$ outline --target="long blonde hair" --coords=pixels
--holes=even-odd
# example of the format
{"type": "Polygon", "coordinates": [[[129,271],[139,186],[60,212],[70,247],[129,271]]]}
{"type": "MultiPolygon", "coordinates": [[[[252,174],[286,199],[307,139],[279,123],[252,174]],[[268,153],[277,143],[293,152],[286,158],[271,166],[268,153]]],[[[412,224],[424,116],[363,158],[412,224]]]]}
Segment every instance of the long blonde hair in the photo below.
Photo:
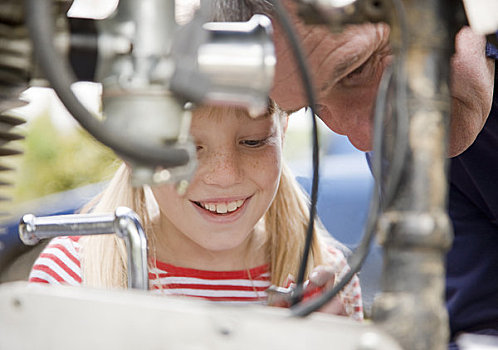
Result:
{"type": "MultiPolygon", "coordinates": [[[[305,237],[309,219],[309,203],[306,195],[287,166],[283,162],[281,177],[275,198],[261,221],[264,226],[265,235],[264,246],[271,273],[271,284],[283,286],[289,274],[297,276],[299,266],[305,243],[305,237]]],[[[126,288],[127,282],[126,249],[121,239],[114,235],[99,235],[80,239],[81,248],[83,279],[83,284],[94,287],[115,288],[126,288]]],[[[107,187],[102,193],[85,207],[83,211],[102,212],[113,212],[117,206],[126,206],[133,210],[140,216],[149,240],[149,252],[154,251],[154,246],[150,210],[152,206],[144,188],[132,188],[130,178],[130,172],[127,166],[123,164],[117,171],[107,187]]],[[[328,249],[330,245],[341,246],[334,241],[317,219],[315,223],[314,236],[311,253],[308,262],[306,275],[316,266],[329,263],[330,255],[328,249]]],[[[282,113],[273,106],[271,113],[282,113]]]]}
{"type": "MultiPolygon", "coordinates": [[[[116,235],[97,235],[95,236],[82,237],[80,240],[81,250],[81,262],[83,277],[83,284],[87,286],[109,288],[127,288],[127,255],[125,246],[123,240],[116,235]]],[[[125,206],[135,211],[141,219],[146,232],[150,232],[151,222],[145,199],[145,192],[143,187],[132,188],[130,178],[130,168],[123,163],[116,172],[105,190],[84,207],[81,212],[105,213],[112,212],[119,206],[125,206]]]]}

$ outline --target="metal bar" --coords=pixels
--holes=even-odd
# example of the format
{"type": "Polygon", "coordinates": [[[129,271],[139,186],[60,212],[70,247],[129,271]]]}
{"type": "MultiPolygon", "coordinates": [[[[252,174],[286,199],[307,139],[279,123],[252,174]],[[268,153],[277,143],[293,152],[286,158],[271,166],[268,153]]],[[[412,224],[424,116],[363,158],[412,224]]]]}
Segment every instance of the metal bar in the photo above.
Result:
{"type": "Polygon", "coordinates": [[[148,269],[147,246],[147,238],[141,224],[138,216],[135,212],[128,208],[122,207],[117,207],[115,214],[116,219],[114,225],[116,229],[116,233],[124,240],[127,248],[128,262],[128,284],[129,288],[148,290],[148,269]]]}
{"type": "Polygon", "coordinates": [[[83,214],[65,215],[38,217],[32,214],[27,214],[22,217],[19,226],[19,234],[23,243],[27,245],[36,245],[40,240],[54,238],[62,235],[67,236],[81,236],[101,234],[110,234],[115,233],[114,222],[115,218],[115,214],[83,214]]]}
{"type": "MultiPolygon", "coordinates": [[[[373,309],[373,319],[397,340],[405,350],[420,349],[442,350],[447,348],[449,335],[448,318],[444,302],[445,254],[451,243],[451,227],[447,214],[447,143],[451,101],[449,92],[450,60],[453,51],[454,31],[452,27],[453,5],[447,1],[419,0],[403,0],[407,15],[407,42],[397,44],[405,48],[405,58],[396,73],[400,77],[404,77],[402,87],[406,93],[403,109],[391,123],[391,131],[400,125],[395,119],[407,118],[408,127],[405,136],[408,143],[405,165],[396,193],[381,217],[379,225],[379,239],[384,249],[384,265],[382,281],[382,292],[376,300],[373,309]]],[[[393,38],[400,38],[399,28],[393,27],[393,38]]],[[[391,152],[395,151],[396,141],[390,140],[391,152]]]]}
{"type": "Polygon", "coordinates": [[[128,258],[128,287],[137,289],[148,290],[147,240],[145,232],[143,229],[138,216],[135,212],[128,208],[122,207],[118,207],[114,214],[80,214],[38,217],[31,214],[27,214],[22,217],[19,226],[19,235],[23,243],[27,245],[35,245],[42,239],[48,239],[60,236],[81,236],[105,234],[116,234],[125,241],[128,258]]]}

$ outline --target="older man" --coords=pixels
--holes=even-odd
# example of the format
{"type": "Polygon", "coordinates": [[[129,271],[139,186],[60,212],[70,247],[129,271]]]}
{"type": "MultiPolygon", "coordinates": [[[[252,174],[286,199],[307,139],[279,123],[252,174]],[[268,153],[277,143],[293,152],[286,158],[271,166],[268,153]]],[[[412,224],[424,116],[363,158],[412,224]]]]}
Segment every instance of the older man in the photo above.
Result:
{"type": "MultiPolygon", "coordinates": [[[[455,236],[453,246],[447,257],[446,295],[452,339],[462,332],[470,332],[498,334],[498,204],[498,96],[496,91],[493,99],[493,90],[496,85],[495,64],[498,54],[497,49],[486,45],[485,38],[474,33],[466,26],[456,36],[455,53],[451,61],[451,96],[452,100],[449,153],[451,159],[449,213],[453,223],[455,236]]],[[[306,25],[295,15],[295,5],[289,1],[284,2],[301,38],[314,82],[317,95],[316,113],[335,132],[346,135],[354,146],[363,151],[369,151],[372,147],[372,112],[378,87],[383,72],[393,59],[389,44],[390,27],[384,23],[347,26],[342,33],[332,34],[325,27],[306,25]]],[[[274,37],[277,55],[276,75],[271,96],[284,110],[296,110],[308,104],[303,91],[298,69],[281,27],[275,22],[274,37]]],[[[240,1],[218,0],[218,20],[246,20],[254,13],[271,14],[271,6],[265,0],[250,0],[240,1]]]]}

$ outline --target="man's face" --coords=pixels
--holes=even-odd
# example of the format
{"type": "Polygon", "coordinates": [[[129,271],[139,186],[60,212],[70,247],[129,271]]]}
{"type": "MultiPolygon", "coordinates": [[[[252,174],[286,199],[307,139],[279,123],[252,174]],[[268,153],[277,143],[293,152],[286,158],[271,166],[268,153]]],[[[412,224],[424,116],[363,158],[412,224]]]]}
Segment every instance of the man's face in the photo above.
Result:
{"type": "MultiPolygon", "coordinates": [[[[328,127],[339,134],[347,135],[352,144],[362,151],[372,150],[372,123],[373,109],[378,86],[385,67],[391,63],[392,57],[389,45],[389,27],[385,24],[368,24],[347,26],[342,33],[333,34],[326,27],[306,25],[295,15],[296,10],[290,1],[284,1],[300,38],[312,76],[317,100],[316,112],[328,127]]],[[[482,128],[490,110],[494,80],[494,61],[484,56],[484,38],[472,33],[468,28],[461,31],[456,39],[456,53],[452,60],[452,112],[449,155],[454,156],[465,150],[473,141],[482,128]]],[[[271,96],[283,110],[292,111],[309,105],[302,87],[302,80],[292,52],[287,42],[286,35],[278,23],[274,20],[274,38],[277,56],[276,74],[271,96]]]]}
{"type": "MultiPolygon", "coordinates": [[[[384,24],[370,24],[349,26],[341,33],[333,34],[324,26],[307,26],[295,15],[292,6],[288,6],[294,24],[300,37],[313,80],[317,101],[316,112],[328,127],[340,134],[347,135],[354,146],[363,151],[371,149],[371,117],[378,85],[384,69],[391,61],[389,45],[389,27],[384,24]]],[[[271,97],[285,110],[296,110],[309,104],[302,86],[301,77],[292,52],[287,42],[286,36],[281,27],[274,22],[274,35],[277,58],[276,74],[271,97]]]]}

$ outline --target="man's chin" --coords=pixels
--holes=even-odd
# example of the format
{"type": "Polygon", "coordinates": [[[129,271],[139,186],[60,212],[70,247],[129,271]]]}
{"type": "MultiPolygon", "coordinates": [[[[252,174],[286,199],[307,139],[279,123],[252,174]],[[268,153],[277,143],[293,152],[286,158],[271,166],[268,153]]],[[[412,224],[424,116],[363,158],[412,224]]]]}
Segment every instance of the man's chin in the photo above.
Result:
{"type": "Polygon", "coordinates": [[[361,137],[349,136],[348,134],[348,138],[351,144],[357,149],[364,152],[367,152],[372,150],[372,143],[370,137],[361,137]]]}
{"type": "Polygon", "coordinates": [[[370,131],[369,133],[370,124],[361,123],[349,124],[342,128],[341,127],[341,121],[333,118],[333,116],[329,109],[325,105],[321,105],[317,112],[318,115],[323,122],[333,131],[338,134],[347,136],[351,144],[356,148],[361,151],[367,152],[372,150],[372,135],[370,131]]]}

